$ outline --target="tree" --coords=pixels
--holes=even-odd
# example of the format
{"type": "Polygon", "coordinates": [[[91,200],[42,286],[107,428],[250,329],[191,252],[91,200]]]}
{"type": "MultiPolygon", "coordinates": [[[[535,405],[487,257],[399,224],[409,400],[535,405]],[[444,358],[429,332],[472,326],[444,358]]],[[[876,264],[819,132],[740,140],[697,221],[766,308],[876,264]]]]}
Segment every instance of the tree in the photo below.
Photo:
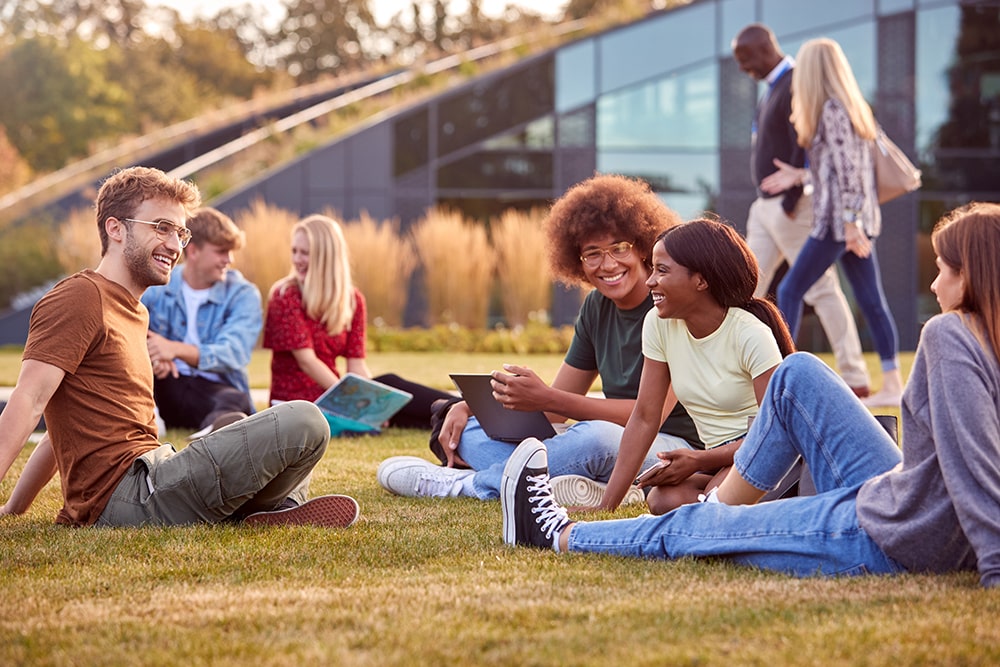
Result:
{"type": "Polygon", "coordinates": [[[366,45],[370,43],[375,31],[375,23],[367,0],[289,0],[287,16],[282,25],[281,34],[282,63],[292,75],[301,81],[314,81],[323,74],[356,67],[375,58],[366,45]]]}
{"type": "Polygon", "coordinates": [[[27,183],[31,177],[31,168],[11,143],[8,138],[4,128],[0,127],[0,195],[16,190],[27,183]]]}
{"type": "Polygon", "coordinates": [[[10,141],[35,171],[57,170],[70,159],[86,156],[93,142],[115,135],[121,129],[128,99],[121,85],[106,79],[108,52],[97,50],[76,37],[71,37],[65,45],[52,38],[40,37],[19,41],[0,57],[0,113],[0,125],[6,128],[10,141]]]}

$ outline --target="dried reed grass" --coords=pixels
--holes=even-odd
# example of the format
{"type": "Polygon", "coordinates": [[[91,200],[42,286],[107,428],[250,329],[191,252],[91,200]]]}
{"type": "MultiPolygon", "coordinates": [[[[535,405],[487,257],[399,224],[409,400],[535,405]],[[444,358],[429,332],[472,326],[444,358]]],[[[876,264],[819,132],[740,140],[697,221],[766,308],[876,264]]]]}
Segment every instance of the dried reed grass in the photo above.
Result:
{"type": "Polygon", "coordinates": [[[298,220],[296,215],[284,209],[270,205],[259,199],[253,202],[249,209],[237,213],[233,218],[236,223],[246,234],[246,245],[235,254],[234,267],[240,270],[246,278],[256,285],[265,301],[272,285],[289,273],[290,265],[291,229],[298,220]]]}
{"type": "Polygon", "coordinates": [[[100,238],[97,232],[94,214],[91,209],[74,209],[68,216],[65,222],[61,224],[58,230],[55,246],[56,256],[60,266],[67,275],[87,268],[95,269],[101,260],[101,247],[100,238]]]}
{"type": "Polygon", "coordinates": [[[400,235],[400,224],[398,219],[377,221],[363,210],[358,219],[349,222],[342,227],[350,250],[353,281],[365,296],[369,322],[376,322],[393,327],[402,326],[408,294],[408,286],[417,264],[417,260],[410,237],[400,235]]]}
{"type": "Polygon", "coordinates": [[[486,327],[495,258],[484,227],[466,222],[460,213],[432,207],[415,225],[412,231],[413,243],[422,266],[428,306],[428,316],[431,324],[458,324],[475,330],[486,327]]]}
{"type": "Polygon", "coordinates": [[[546,257],[545,242],[542,224],[546,214],[544,210],[535,208],[528,212],[509,209],[502,214],[499,219],[491,222],[492,243],[496,253],[496,267],[504,318],[509,326],[522,326],[528,323],[532,313],[547,312],[551,305],[552,285],[546,257]]]}

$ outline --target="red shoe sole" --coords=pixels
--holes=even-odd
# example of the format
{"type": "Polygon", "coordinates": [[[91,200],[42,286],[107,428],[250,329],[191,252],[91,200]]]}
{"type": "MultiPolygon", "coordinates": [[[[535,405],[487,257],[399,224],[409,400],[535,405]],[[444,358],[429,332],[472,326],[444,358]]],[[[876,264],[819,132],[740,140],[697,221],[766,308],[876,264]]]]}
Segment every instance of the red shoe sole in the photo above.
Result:
{"type": "Polygon", "coordinates": [[[359,505],[352,497],[341,495],[318,496],[297,507],[275,511],[254,513],[244,519],[244,524],[258,526],[313,526],[337,528],[346,528],[354,524],[360,516],[359,505]]]}

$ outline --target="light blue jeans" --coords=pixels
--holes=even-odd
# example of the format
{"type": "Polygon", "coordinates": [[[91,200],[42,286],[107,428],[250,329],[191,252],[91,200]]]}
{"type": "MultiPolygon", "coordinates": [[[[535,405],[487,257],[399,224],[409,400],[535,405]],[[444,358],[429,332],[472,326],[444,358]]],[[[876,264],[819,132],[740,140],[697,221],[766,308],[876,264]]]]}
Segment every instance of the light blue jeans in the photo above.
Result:
{"type": "Polygon", "coordinates": [[[857,489],[867,480],[896,466],[902,459],[896,444],[845,384],[826,364],[808,353],[797,353],[786,358],[771,377],[760,411],[735,457],[735,467],[741,476],[756,487],[767,491],[775,487],[800,454],[805,458],[816,484],[818,494],[745,506],[730,506],[712,503],[686,505],[662,516],[644,515],[633,519],[575,523],[568,537],[569,550],[651,558],[726,557],[739,563],[801,576],[901,572],[904,568],[887,556],[859,525],[856,512],[857,489]]]}
{"type": "MultiPolygon", "coordinates": [[[[619,446],[624,428],[611,422],[591,420],[574,423],[562,433],[544,441],[548,450],[549,471],[551,476],[574,474],[605,483],[609,479],[617,459],[619,446]]],[[[499,499],[504,466],[517,444],[493,440],[488,437],[475,417],[471,417],[461,437],[458,453],[476,472],[472,481],[477,497],[483,500],[499,499]]],[[[659,433],[653,442],[642,469],[657,462],[656,452],[692,447],[680,437],[659,433]]]]}
{"type": "Polygon", "coordinates": [[[883,371],[897,368],[898,334],[883,290],[874,239],[872,243],[871,253],[866,259],[846,251],[845,243],[828,238],[822,240],[810,237],[777,288],[777,306],[784,316],[793,337],[797,336],[803,309],[803,299],[810,288],[834,262],[838,262],[849,282],[870,331],[883,371]]]}

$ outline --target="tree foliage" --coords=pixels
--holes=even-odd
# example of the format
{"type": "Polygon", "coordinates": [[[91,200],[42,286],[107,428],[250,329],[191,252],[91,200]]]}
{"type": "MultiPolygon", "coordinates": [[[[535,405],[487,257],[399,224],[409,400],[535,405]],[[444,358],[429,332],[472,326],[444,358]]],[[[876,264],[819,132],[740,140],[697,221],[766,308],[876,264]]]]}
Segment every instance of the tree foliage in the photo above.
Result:
{"type": "Polygon", "coordinates": [[[224,9],[213,18],[184,21],[175,10],[153,4],[153,0],[0,0],[0,125],[9,141],[0,148],[20,170],[16,179],[10,174],[0,174],[0,188],[23,179],[24,164],[35,174],[55,170],[129,135],[143,134],[274,87],[277,81],[303,83],[393,59],[405,64],[486,43],[525,29],[538,18],[529,12],[509,10],[502,20],[482,15],[483,0],[471,0],[465,15],[450,14],[448,0],[414,0],[385,26],[376,25],[369,0],[283,0],[278,18],[263,5],[247,3],[224,9]]]}

